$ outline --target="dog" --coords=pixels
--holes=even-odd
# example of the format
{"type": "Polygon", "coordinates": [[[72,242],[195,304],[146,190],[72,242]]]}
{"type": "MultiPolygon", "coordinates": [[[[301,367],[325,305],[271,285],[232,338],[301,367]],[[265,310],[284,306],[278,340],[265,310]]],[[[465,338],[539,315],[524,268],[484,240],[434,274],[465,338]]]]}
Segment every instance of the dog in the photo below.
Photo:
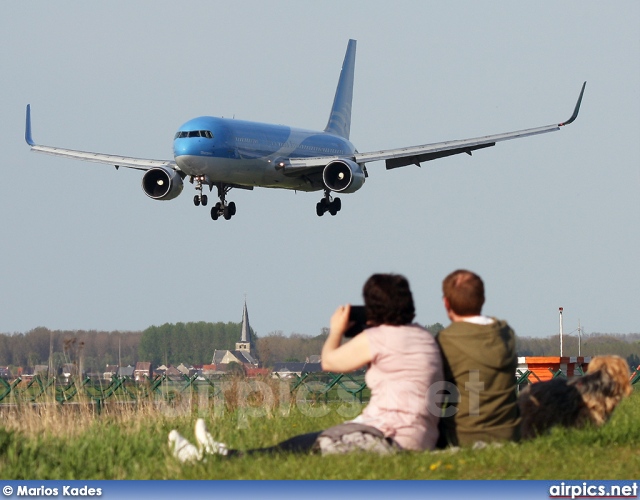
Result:
{"type": "Polygon", "coordinates": [[[589,425],[601,426],[607,421],[621,399],[631,394],[630,372],[627,362],[619,356],[597,356],[592,359],[585,375],[568,380],[564,378],[556,378],[549,381],[531,384],[520,393],[518,400],[521,418],[521,439],[530,439],[543,434],[556,425],[579,428],[589,425]]]}

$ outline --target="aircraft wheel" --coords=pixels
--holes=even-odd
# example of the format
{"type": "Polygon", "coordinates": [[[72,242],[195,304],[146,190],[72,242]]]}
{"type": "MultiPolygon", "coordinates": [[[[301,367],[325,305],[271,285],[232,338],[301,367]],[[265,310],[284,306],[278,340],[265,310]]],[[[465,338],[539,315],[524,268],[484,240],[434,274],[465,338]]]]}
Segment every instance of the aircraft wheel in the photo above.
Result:
{"type": "Polygon", "coordinates": [[[230,220],[232,216],[231,212],[230,211],[229,206],[226,206],[223,211],[223,216],[225,220],[230,220]]]}
{"type": "Polygon", "coordinates": [[[331,204],[328,210],[331,215],[334,216],[337,214],[337,210],[335,206],[336,205],[331,204]]]}
{"type": "Polygon", "coordinates": [[[219,216],[218,205],[217,203],[211,210],[211,217],[213,221],[217,220],[219,216]]]}
{"type": "Polygon", "coordinates": [[[234,216],[236,213],[236,205],[234,202],[230,202],[228,206],[230,214],[230,216],[234,216]]]}
{"type": "Polygon", "coordinates": [[[206,206],[208,202],[208,198],[207,195],[202,195],[201,198],[201,202],[202,206],[206,206]]]}
{"type": "Polygon", "coordinates": [[[322,202],[318,202],[316,206],[316,212],[318,216],[323,216],[324,212],[325,212],[323,203],[322,202]]]}
{"type": "Polygon", "coordinates": [[[195,195],[193,201],[195,206],[199,206],[201,201],[199,195],[195,195]]]}
{"type": "Polygon", "coordinates": [[[334,205],[336,212],[339,212],[341,209],[341,199],[336,197],[333,201],[332,204],[334,205]]]}

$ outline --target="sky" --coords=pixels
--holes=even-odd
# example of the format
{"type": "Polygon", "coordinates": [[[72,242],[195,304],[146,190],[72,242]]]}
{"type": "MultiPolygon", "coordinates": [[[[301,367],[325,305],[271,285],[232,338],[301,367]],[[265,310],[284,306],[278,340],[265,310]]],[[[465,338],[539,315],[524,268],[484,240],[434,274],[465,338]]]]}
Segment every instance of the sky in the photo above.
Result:
{"type": "Polygon", "coordinates": [[[275,332],[319,335],[338,304],[362,302],[362,285],[373,272],[397,272],[409,278],[420,324],[448,323],[441,299],[441,280],[454,269],[469,268],[484,278],[487,298],[483,313],[508,320],[518,335],[545,337],[559,332],[558,307],[564,307],[564,334],[575,334],[579,321],[585,333],[640,333],[640,94],[640,5],[637,1],[487,2],[289,1],[156,1],[10,2],[0,18],[0,144],[4,152],[0,202],[0,333],[26,332],[39,326],[64,330],[142,330],[152,325],[190,321],[240,322],[245,298],[252,327],[260,337],[275,332]],[[33,153],[24,142],[25,106],[32,104],[33,137],[38,144],[153,159],[172,159],[172,137],[181,124],[199,115],[221,116],[321,130],[326,125],[347,42],[350,37],[358,41],[350,141],[362,152],[480,136],[558,123],[569,118],[584,80],[587,85],[578,121],[557,132],[500,143],[493,148],[388,171],[382,162],[368,164],[369,177],[360,192],[341,196],[343,210],[334,217],[314,214],[321,194],[266,189],[232,190],[227,198],[238,206],[234,219],[211,221],[208,209],[193,206],[191,184],[174,201],[154,201],[143,194],[140,172],[33,153]]]}

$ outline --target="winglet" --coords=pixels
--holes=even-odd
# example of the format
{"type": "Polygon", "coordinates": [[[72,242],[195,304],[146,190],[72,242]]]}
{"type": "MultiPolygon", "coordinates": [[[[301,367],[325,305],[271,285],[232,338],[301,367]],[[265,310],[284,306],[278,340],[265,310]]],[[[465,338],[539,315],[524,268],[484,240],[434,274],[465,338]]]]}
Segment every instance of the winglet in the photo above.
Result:
{"type": "Polygon", "coordinates": [[[559,126],[562,126],[567,125],[573,122],[577,118],[579,111],[584,92],[586,85],[586,80],[583,84],[579,97],[572,115],[571,116],[568,120],[559,124],[559,126]]]}
{"type": "Polygon", "coordinates": [[[28,145],[32,146],[36,145],[32,138],[31,128],[30,105],[28,104],[26,108],[26,122],[25,135],[25,139],[28,145]]]}

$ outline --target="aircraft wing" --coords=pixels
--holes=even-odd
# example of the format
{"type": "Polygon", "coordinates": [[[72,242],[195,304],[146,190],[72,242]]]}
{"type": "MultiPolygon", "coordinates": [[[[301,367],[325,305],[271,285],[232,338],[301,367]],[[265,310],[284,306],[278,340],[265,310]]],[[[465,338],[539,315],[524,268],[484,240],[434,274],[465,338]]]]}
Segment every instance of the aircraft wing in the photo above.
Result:
{"type": "MultiPolygon", "coordinates": [[[[493,146],[498,142],[541,134],[559,130],[562,126],[570,124],[577,118],[586,84],[584,81],[577,103],[571,116],[567,121],[556,124],[475,138],[449,141],[403,148],[364,153],[356,153],[349,158],[359,164],[384,160],[387,169],[391,169],[414,164],[418,166],[423,162],[457,154],[466,153],[471,155],[472,151],[493,146]]],[[[292,158],[284,168],[285,173],[289,175],[304,175],[314,168],[318,168],[339,157],[292,158]]]]}
{"type": "Polygon", "coordinates": [[[113,165],[117,168],[122,167],[130,168],[145,171],[155,167],[167,167],[175,170],[179,170],[174,160],[157,160],[136,158],[82,151],[46,146],[37,145],[32,139],[31,130],[30,105],[27,105],[26,112],[26,120],[25,139],[33,151],[51,155],[100,163],[113,165]]]}
{"type": "Polygon", "coordinates": [[[559,125],[555,124],[547,126],[469,139],[448,141],[411,147],[358,154],[354,158],[357,163],[385,160],[387,170],[413,164],[420,166],[421,162],[428,161],[457,154],[464,153],[471,155],[472,151],[494,146],[497,142],[540,134],[559,130],[559,125]]]}

